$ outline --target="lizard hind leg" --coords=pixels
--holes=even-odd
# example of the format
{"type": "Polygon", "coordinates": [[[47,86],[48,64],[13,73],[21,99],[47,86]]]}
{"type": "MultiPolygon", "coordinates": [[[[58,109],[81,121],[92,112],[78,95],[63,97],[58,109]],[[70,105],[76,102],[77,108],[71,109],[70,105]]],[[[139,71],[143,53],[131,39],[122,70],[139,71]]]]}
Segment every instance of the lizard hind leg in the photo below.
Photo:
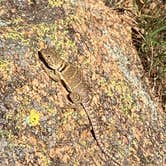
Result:
{"type": "Polygon", "coordinates": [[[72,103],[77,104],[75,105],[81,104],[81,97],[78,93],[74,92],[72,92],[68,95],[70,96],[68,96],[72,103]]]}
{"type": "Polygon", "coordinates": [[[81,104],[81,98],[79,94],[74,92],[70,92],[68,96],[67,96],[70,102],[68,103],[66,103],[64,107],[61,108],[65,109],[78,109],[78,110],[82,109],[81,104]]]}

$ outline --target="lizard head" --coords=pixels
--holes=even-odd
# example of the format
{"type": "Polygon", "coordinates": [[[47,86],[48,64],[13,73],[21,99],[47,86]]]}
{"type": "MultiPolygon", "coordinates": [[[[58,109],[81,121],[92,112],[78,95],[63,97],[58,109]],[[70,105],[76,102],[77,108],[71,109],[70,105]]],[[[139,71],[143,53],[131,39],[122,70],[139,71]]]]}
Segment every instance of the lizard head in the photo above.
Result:
{"type": "Polygon", "coordinates": [[[60,71],[62,67],[63,69],[64,64],[64,60],[60,57],[53,48],[46,48],[48,49],[43,49],[39,51],[39,56],[40,58],[46,65],[48,67],[55,70],[59,70],[60,71]]]}

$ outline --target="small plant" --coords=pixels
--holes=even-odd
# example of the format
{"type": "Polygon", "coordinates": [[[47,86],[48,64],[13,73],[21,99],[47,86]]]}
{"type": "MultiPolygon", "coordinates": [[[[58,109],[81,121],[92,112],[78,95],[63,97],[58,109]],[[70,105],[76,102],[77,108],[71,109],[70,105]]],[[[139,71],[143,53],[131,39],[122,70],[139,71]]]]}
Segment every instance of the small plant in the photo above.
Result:
{"type": "Polygon", "coordinates": [[[166,17],[163,2],[155,1],[152,3],[149,1],[136,1],[137,14],[137,18],[138,26],[140,30],[140,34],[137,34],[139,35],[133,33],[134,38],[136,38],[135,43],[145,71],[145,73],[148,77],[150,81],[151,85],[151,87],[155,90],[156,96],[160,96],[159,97],[163,103],[163,104],[166,103],[166,89],[165,85],[166,73],[166,48],[165,50],[166,42],[165,38],[166,34],[166,17]]]}

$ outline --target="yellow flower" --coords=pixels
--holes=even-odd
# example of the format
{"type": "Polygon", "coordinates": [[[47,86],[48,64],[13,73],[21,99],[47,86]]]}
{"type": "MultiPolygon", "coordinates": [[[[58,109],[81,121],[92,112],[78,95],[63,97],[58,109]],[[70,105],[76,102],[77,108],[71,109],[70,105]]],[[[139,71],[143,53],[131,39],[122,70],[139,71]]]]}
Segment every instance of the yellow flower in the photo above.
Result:
{"type": "Polygon", "coordinates": [[[28,118],[29,125],[31,126],[35,126],[39,124],[40,116],[38,112],[36,110],[32,109],[28,118]]]}

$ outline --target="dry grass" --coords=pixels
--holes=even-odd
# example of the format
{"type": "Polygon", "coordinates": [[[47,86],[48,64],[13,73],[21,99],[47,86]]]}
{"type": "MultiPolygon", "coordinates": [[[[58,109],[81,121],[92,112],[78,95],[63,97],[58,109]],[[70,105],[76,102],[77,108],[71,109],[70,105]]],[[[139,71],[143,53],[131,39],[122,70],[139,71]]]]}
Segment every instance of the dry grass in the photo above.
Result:
{"type": "Polygon", "coordinates": [[[149,1],[145,0],[135,0],[133,3],[133,7],[129,6],[129,8],[126,8],[127,4],[126,6],[127,1],[123,1],[123,0],[115,2],[112,0],[106,0],[105,3],[111,8],[128,10],[128,9],[136,16],[137,24],[138,25],[137,30],[133,29],[133,42],[137,49],[145,71],[144,75],[148,77],[150,81],[151,85],[151,87],[154,91],[156,95],[156,97],[160,97],[159,98],[162,103],[163,107],[166,103],[166,48],[166,39],[165,41],[166,35],[166,16],[164,12],[166,7],[164,4],[164,1],[158,1],[160,0],[152,1],[154,0],[149,1]]]}

